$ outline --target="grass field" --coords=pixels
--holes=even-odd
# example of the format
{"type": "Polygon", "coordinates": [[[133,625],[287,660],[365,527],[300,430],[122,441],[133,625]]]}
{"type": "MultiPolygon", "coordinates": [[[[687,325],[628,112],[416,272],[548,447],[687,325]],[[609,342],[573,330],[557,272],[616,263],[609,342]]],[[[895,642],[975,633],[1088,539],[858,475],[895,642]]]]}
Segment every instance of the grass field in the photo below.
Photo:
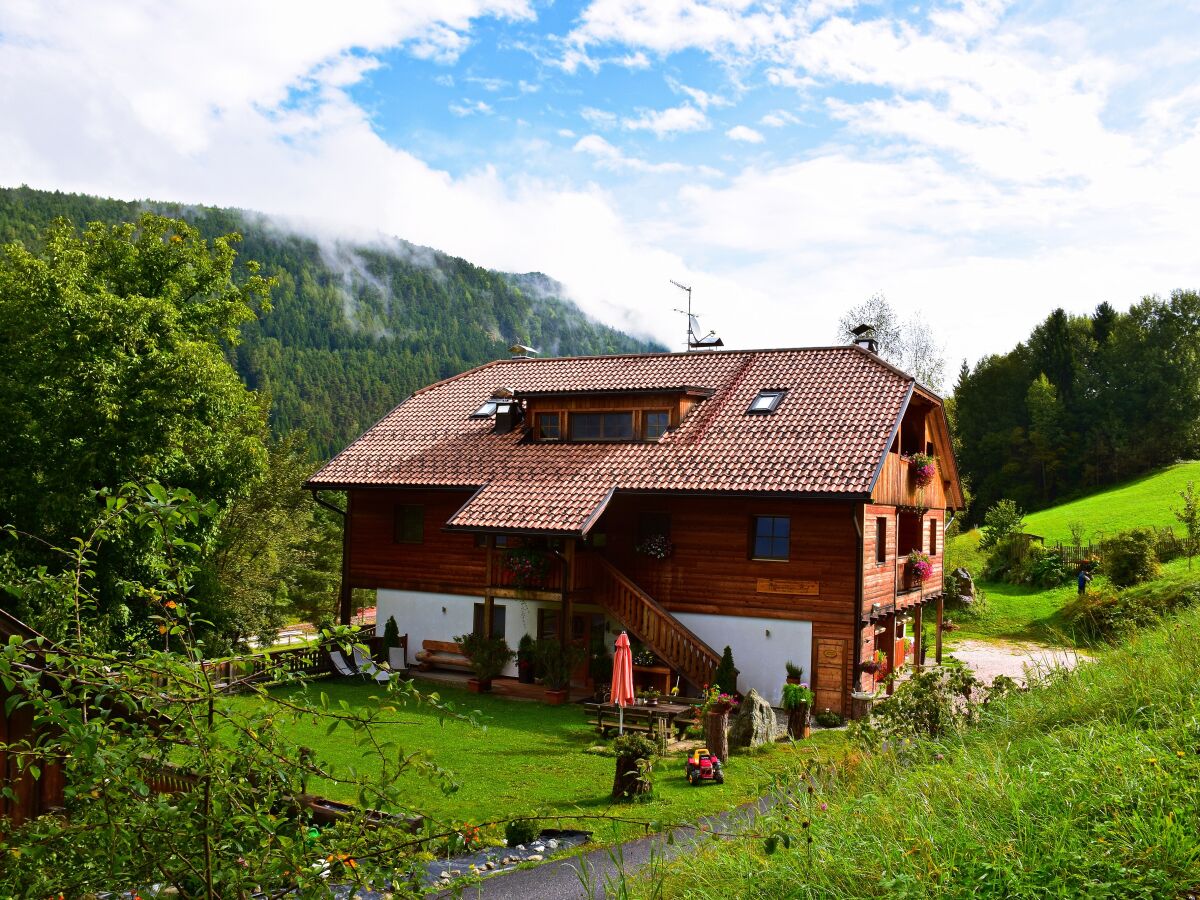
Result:
{"type": "Polygon", "coordinates": [[[1026,516],[1026,532],[1043,536],[1047,543],[1070,542],[1069,524],[1080,521],[1085,527],[1084,540],[1096,540],[1130,528],[1147,526],[1158,527],[1170,526],[1179,528],[1171,510],[1181,504],[1178,493],[1190,480],[1200,485],[1200,460],[1176,464],[1130,482],[1026,516]]]}
{"type": "Polygon", "coordinates": [[[1200,609],[1194,609],[1046,685],[999,701],[984,709],[980,725],[962,733],[861,756],[853,766],[798,773],[782,803],[754,826],[755,834],[698,848],[628,885],[630,896],[676,899],[777,897],[802,898],[1031,898],[1042,897],[1147,898],[1186,897],[1200,884],[1200,831],[1194,826],[1200,811],[1200,715],[1200,609]]]}
{"type": "MultiPolygon", "coordinates": [[[[762,796],[773,776],[794,766],[797,760],[836,755],[845,742],[841,731],[817,731],[812,739],[796,746],[776,745],[763,752],[734,756],[727,764],[725,785],[693,788],[682,778],[683,754],[675,754],[657,761],[653,799],[635,804],[612,804],[609,798],[616,760],[583,752],[601,741],[594,729],[586,725],[582,708],[575,704],[558,707],[474,694],[446,685],[417,681],[419,690],[437,693],[460,710],[480,710],[484,728],[453,720],[441,724],[431,707],[404,706],[393,716],[411,723],[380,728],[380,739],[394,742],[406,751],[427,750],[430,760],[452,773],[461,786],[448,796],[434,783],[413,775],[407,786],[410,808],[440,821],[480,823],[533,814],[558,815],[610,813],[650,821],[682,821],[726,809],[762,796]]],[[[319,758],[345,771],[346,767],[369,765],[375,751],[358,746],[347,730],[327,734],[324,723],[301,721],[287,726],[289,739],[316,750],[319,758]]],[[[309,690],[326,692],[333,706],[343,699],[353,707],[363,707],[382,692],[377,687],[355,681],[330,679],[315,683],[309,690]]],[[[313,780],[310,790],[335,799],[354,801],[354,797],[336,784],[313,780]]],[[[248,704],[260,702],[250,696],[231,701],[248,704]]],[[[619,834],[642,830],[626,827],[619,834]]]]}

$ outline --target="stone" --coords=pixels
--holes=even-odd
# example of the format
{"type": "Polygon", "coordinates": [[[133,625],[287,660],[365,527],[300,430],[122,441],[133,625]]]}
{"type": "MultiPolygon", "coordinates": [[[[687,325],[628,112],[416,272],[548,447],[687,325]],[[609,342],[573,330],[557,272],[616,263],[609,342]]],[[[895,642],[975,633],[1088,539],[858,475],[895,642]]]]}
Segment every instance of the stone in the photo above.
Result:
{"type": "Polygon", "coordinates": [[[547,846],[552,849],[556,849],[559,845],[558,841],[554,839],[550,839],[547,843],[547,846]]]}
{"type": "Polygon", "coordinates": [[[526,858],[527,861],[542,861],[544,857],[540,854],[535,853],[526,858]]]}
{"type": "Polygon", "coordinates": [[[780,733],[778,722],[774,709],[755,689],[751,690],[742,701],[732,719],[729,731],[729,742],[731,747],[756,747],[774,742],[780,733]]]}
{"type": "Polygon", "coordinates": [[[973,602],[975,598],[975,588],[971,574],[965,568],[959,567],[953,572],[951,577],[954,579],[956,592],[960,601],[967,605],[973,602]]]}

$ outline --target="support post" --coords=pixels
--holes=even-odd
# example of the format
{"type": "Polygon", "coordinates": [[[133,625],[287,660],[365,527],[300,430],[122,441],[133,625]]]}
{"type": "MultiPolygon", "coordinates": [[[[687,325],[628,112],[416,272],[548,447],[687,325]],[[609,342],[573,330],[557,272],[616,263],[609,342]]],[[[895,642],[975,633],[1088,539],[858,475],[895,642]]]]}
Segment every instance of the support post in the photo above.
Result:
{"type": "Polygon", "coordinates": [[[353,492],[347,491],[346,509],[343,519],[341,581],[339,591],[339,621],[341,625],[350,625],[352,618],[352,589],[350,577],[351,567],[351,531],[353,496],[353,492]]]}
{"type": "Polygon", "coordinates": [[[897,662],[896,653],[897,627],[898,615],[894,609],[889,618],[885,638],[887,642],[887,657],[890,662],[889,678],[886,690],[888,696],[893,694],[895,681],[894,675],[902,661],[897,662]]]}
{"type": "Polygon", "coordinates": [[[917,605],[914,611],[914,640],[913,644],[914,660],[914,671],[919,673],[922,668],[923,655],[924,651],[923,640],[923,603],[917,605]]]}
{"type": "Polygon", "coordinates": [[[562,601],[561,605],[562,617],[560,637],[562,645],[566,646],[571,639],[572,632],[571,625],[571,619],[573,611],[572,594],[570,587],[573,573],[576,545],[574,538],[565,538],[563,554],[562,586],[561,591],[562,601]]]}
{"type": "Polygon", "coordinates": [[[483,637],[490,639],[492,635],[494,612],[494,598],[492,593],[493,579],[493,560],[495,544],[495,536],[489,533],[485,539],[486,557],[486,582],[487,586],[484,598],[483,637]]]}
{"type": "Polygon", "coordinates": [[[936,624],[935,653],[936,663],[941,666],[942,660],[943,638],[943,632],[944,594],[938,596],[936,610],[936,624]]]}

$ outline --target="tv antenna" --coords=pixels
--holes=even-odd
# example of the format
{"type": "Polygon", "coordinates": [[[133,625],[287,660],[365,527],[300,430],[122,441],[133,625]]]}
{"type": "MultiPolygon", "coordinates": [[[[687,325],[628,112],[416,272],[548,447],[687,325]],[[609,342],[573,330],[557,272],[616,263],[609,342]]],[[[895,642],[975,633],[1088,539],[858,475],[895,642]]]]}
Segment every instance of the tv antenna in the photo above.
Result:
{"type": "Polygon", "coordinates": [[[670,283],[687,293],[688,300],[686,310],[675,308],[675,312],[685,315],[687,323],[686,342],[686,351],[699,350],[708,350],[723,347],[723,341],[711,330],[702,336],[697,314],[692,312],[692,288],[670,278],[670,283]]]}

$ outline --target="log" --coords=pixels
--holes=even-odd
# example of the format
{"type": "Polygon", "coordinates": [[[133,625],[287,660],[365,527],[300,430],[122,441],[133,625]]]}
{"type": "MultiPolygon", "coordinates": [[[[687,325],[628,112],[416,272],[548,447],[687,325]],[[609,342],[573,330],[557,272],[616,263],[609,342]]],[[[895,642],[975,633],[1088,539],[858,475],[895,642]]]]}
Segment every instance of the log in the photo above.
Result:
{"type": "Polygon", "coordinates": [[[729,758],[728,726],[729,722],[728,708],[718,710],[714,709],[708,712],[705,723],[705,736],[706,748],[724,764],[729,758]]]}
{"type": "Polygon", "coordinates": [[[642,766],[649,761],[635,756],[617,756],[616,761],[616,771],[611,795],[615,799],[626,799],[649,793],[651,789],[651,782],[643,777],[642,766]]]}

